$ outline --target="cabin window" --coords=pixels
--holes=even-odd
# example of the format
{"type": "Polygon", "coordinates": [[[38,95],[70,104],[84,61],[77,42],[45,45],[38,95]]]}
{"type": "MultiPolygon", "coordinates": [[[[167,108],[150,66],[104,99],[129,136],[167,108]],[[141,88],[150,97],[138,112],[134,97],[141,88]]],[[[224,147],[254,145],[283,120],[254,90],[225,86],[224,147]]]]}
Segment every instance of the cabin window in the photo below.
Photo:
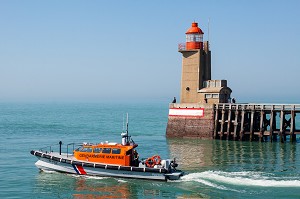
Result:
{"type": "Polygon", "coordinates": [[[84,148],[82,147],[80,147],[75,150],[76,151],[80,151],[84,148]]]}
{"type": "Polygon", "coordinates": [[[102,148],[94,148],[94,153],[100,153],[102,150],[102,148]]]}
{"type": "Polygon", "coordinates": [[[103,148],[102,153],[106,153],[107,154],[111,153],[111,148],[103,148]]]}
{"type": "Polygon", "coordinates": [[[121,153],[121,149],[113,148],[112,150],[112,154],[120,154],[121,153]]]}
{"type": "Polygon", "coordinates": [[[90,147],[85,147],[80,150],[82,152],[92,152],[92,148],[90,147]]]}

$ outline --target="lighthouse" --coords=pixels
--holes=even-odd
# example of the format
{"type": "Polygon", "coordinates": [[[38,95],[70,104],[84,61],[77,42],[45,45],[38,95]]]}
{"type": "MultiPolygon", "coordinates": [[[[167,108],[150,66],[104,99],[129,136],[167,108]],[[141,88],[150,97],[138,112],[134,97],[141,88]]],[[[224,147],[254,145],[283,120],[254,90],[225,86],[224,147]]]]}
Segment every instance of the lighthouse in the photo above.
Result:
{"type": "Polygon", "coordinates": [[[182,69],[180,95],[180,102],[170,104],[169,111],[168,122],[166,132],[167,137],[195,137],[209,139],[213,137],[214,124],[214,108],[217,103],[226,103],[230,100],[231,90],[227,85],[227,80],[211,80],[211,53],[209,43],[209,41],[204,41],[204,33],[196,21],[192,23],[185,33],[185,43],[178,44],[178,50],[182,55],[182,69]]]}
{"type": "Polygon", "coordinates": [[[198,23],[194,22],[193,22],[191,27],[187,30],[186,35],[186,50],[198,49],[202,49],[203,47],[203,34],[204,34],[202,30],[198,27],[198,23]]]}
{"type": "Polygon", "coordinates": [[[197,23],[193,22],[186,32],[186,42],[183,44],[179,44],[178,50],[182,55],[182,73],[181,80],[180,103],[215,103],[226,102],[230,99],[231,89],[227,87],[227,80],[211,80],[211,52],[209,48],[209,41],[203,41],[203,37],[204,33],[197,23]]]}

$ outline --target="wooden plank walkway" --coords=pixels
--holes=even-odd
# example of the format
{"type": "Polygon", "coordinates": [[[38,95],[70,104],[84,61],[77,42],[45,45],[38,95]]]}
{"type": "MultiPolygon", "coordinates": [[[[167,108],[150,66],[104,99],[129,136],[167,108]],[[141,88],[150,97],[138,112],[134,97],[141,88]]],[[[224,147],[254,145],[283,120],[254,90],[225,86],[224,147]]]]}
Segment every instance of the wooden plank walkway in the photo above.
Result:
{"type": "Polygon", "coordinates": [[[296,140],[296,135],[300,133],[300,129],[296,129],[296,117],[297,113],[300,113],[300,104],[243,104],[223,103],[215,104],[214,110],[215,121],[213,139],[243,140],[256,141],[275,141],[279,138],[280,142],[286,142],[286,137],[290,135],[290,141],[293,142],[296,140]]]}

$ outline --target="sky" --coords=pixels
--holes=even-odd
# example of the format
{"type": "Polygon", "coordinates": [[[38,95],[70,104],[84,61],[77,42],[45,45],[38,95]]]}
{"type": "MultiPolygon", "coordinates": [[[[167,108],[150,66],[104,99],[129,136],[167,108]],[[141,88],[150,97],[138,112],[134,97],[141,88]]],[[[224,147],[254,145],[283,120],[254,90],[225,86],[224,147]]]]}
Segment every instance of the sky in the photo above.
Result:
{"type": "Polygon", "coordinates": [[[104,1],[54,0],[49,1],[31,0],[0,0],[0,102],[93,102],[116,101],[156,101],[171,102],[174,96],[180,98],[181,61],[182,54],[177,51],[178,43],[185,43],[185,32],[195,20],[204,33],[204,40],[208,40],[208,20],[209,22],[209,38],[212,56],[212,79],[227,79],[229,87],[233,90],[232,95],[239,102],[300,103],[299,79],[300,71],[300,1],[237,0],[219,1],[182,0],[120,1],[104,1]]]}

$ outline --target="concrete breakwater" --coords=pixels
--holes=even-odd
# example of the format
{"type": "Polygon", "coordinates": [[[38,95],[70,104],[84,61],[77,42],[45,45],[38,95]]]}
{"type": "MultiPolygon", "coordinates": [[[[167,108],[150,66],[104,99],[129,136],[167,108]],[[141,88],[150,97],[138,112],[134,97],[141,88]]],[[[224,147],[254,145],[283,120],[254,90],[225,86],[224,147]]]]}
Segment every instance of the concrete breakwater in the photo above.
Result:
{"type": "Polygon", "coordinates": [[[276,141],[285,142],[288,136],[291,142],[296,141],[296,135],[300,133],[300,129],[297,128],[296,114],[300,113],[300,104],[235,104],[231,103],[207,104],[191,103],[187,104],[179,103],[177,104],[170,104],[170,110],[167,128],[167,137],[194,137],[208,139],[219,139],[238,140],[243,141],[247,140],[252,141],[276,141]],[[196,114],[194,110],[203,110],[197,114],[196,114]],[[176,110],[178,114],[172,114],[174,109],[176,110]]]}

